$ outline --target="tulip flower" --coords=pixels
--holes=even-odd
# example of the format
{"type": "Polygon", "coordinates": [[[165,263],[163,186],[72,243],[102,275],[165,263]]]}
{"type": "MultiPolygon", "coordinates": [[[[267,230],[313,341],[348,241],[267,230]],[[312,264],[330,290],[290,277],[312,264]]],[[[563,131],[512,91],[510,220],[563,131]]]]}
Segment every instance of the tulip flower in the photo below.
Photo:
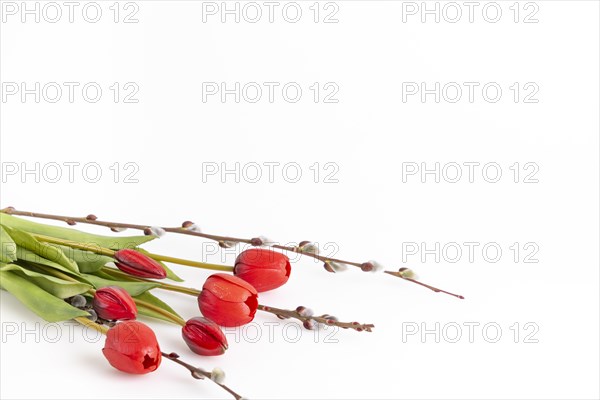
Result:
{"type": "Polygon", "coordinates": [[[94,309],[99,317],[108,320],[128,320],[135,319],[137,315],[137,308],[133,299],[126,290],[118,286],[108,286],[99,289],[95,292],[92,304],[94,309]]]}
{"type": "Polygon", "coordinates": [[[248,282],[254,286],[258,292],[262,292],[274,289],[279,287],[286,283],[291,273],[291,266],[288,257],[281,253],[267,249],[257,248],[253,248],[242,252],[235,260],[234,274],[248,282]]]}
{"type": "Polygon", "coordinates": [[[198,297],[199,308],[203,315],[207,318],[222,326],[231,327],[239,326],[252,321],[256,312],[258,305],[258,298],[256,289],[250,284],[242,279],[225,273],[218,273],[210,276],[203,285],[203,289],[198,297]]]}
{"type": "Polygon", "coordinates": [[[124,372],[134,374],[143,374],[151,372],[157,369],[161,362],[161,352],[154,332],[146,325],[137,321],[127,321],[119,323],[112,328],[108,330],[104,348],[102,350],[104,355],[112,366],[117,369],[124,372]]]}
{"type": "Polygon", "coordinates": [[[185,325],[182,329],[182,335],[185,342],[192,351],[198,354],[206,356],[211,356],[222,355],[228,347],[227,339],[222,331],[217,324],[203,317],[196,317],[187,321],[185,325]]]}
{"type": "Polygon", "coordinates": [[[164,279],[167,275],[165,268],[158,262],[138,251],[131,249],[123,249],[116,252],[114,256],[116,260],[115,265],[122,271],[128,274],[139,277],[146,278],[164,279]]]}

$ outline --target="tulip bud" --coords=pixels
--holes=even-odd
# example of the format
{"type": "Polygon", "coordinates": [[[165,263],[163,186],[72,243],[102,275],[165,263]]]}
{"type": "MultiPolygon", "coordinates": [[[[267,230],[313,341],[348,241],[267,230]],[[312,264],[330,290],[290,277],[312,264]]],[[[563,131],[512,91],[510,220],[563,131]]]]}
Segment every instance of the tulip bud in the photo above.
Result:
{"type": "Polygon", "coordinates": [[[131,275],[139,277],[147,278],[164,279],[167,275],[166,271],[161,264],[149,257],[133,249],[123,249],[116,252],[114,256],[116,260],[115,265],[122,271],[131,275]]]}
{"type": "Polygon", "coordinates": [[[223,273],[218,273],[210,276],[203,285],[203,289],[198,297],[198,302],[200,310],[205,317],[222,326],[231,327],[239,326],[252,321],[258,307],[258,298],[256,289],[246,281],[235,276],[223,273]]]}
{"type": "Polygon", "coordinates": [[[196,317],[187,321],[185,325],[182,329],[182,335],[185,342],[192,351],[198,354],[206,356],[214,356],[223,354],[228,347],[227,339],[222,331],[217,324],[203,317],[196,317]]]}
{"type": "Polygon", "coordinates": [[[104,355],[112,366],[117,369],[124,372],[134,374],[143,374],[151,372],[157,369],[161,362],[161,352],[154,332],[146,325],[137,321],[126,321],[120,323],[108,330],[104,348],[102,350],[104,355]]]}
{"type": "Polygon", "coordinates": [[[283,254],[267,249],[257,248],[253,248],[242,252],[235,260],[234,275],[250,283],[259,292],[263,292],[277,288],[286,283],[291,273],[291,266],[288,257],[283,254]]]}
{"type": "Polygon", "coordinates": [[[97,290],[94,296],[92,304],[94,309],[100,318],[107,320],[126,320],[135,319],[137,315],[137,308],[133,299],[126,290],[118,286],[107,286],[97,290]]]}

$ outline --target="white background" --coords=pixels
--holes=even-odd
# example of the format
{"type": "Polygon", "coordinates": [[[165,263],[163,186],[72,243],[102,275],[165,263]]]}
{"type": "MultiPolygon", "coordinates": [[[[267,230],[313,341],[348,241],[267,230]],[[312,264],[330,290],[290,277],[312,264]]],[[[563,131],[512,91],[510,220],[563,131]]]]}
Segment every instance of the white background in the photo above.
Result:
{"type": "MultiPolygon", "coordinates": [[[[99,2],[103,15],[98,23],[85,22],[79,5],[70,24],[65,6],[58,2],[65,15],[56,23],[4,13],[1,28],[1,115],[2,207],[81,216],[91,212],[107,220],[173,225],[192,218],[207,232],[248,237],[263,234],[285,243],[310,239],[336,250],[339,257],[360,262],[373,258],[395,270],[404,264],[416,270],[424,281],[465,295],[462,301],[390,277],[353,271],[332,276],[310,258],[297,259],[288,285],[260,296],[262,303],[282,307],[305,305],[345,320],[375,323],[374,333],[337,332],[332,344],[306,330],[295,344],[284,336],[299,333],[294,327],[276,326],[271,341],[265,323],[279,320],[259,314],[252,329],[227,332],[231,348],[220,358],[201,358],[188,351],[176,327],[151,321],[164,348],[206,368],[222,366],[232,387],[251,398],[599,398],[598,149],[599,5],[594,1],[521,1],[516,24],[513,1],[497,3],[503,13],[496,24],[485,20],[480,2],[469,23],[467,6],[459,2],[463,17],[456,23],[447,22],[454,14],[434,16],[409,15],[411,4],[392,1],[336,1],[314,21],[313,2],[298,2],[303,13],[299,23],[289,23],[281,16],[282,2],[270,23],[262,2],[263,19],[256,23],[203,14],[202,1],[135,1],[137,24],[121,21],[133,9],[121,2],[118,24],[113,21],[112,1],[99,2]],[[226,82],[229,88],[251,82],[296,82],[304,91],[298,103],[287,102],[277,90],[272,104],[265,93],[258,103],[211,96],[203,102],[203,82],[226,82]],[[33,96],[7,95],[7,87],[24,82],[31,88],[53,82],[97,83],[104,91],[98,103],[87,102],[76,89],[72,104],[65,91],[59,101],[51,104],[48,92],[37,104],[33,96]],[[436,103],[433,95],[403,97],[406,82],[425,83],[429,89],[456,81],[464,90],[462,99],[452,104],[450,91],[436,103]],[[453,264],[454,253],[409,255],[410,243],[449,249],[458,242],[463,256],[453,264]],[[337,103],[313,102],[313,82],[337,84],[337,103]],[[402,175],[412,165],[448,166],[437,184],[433,175],[402,175]],[[123,103],[124,90],[115,104],[111,84],[137,84],[136,103],[123,103]],[[502,97],[494,103],[482,97],[481,88],[490,81],[502,87],[502,97]],[[215,165],[232,169],[240,162],[240,177],[202,174],[215,165]],[[280,162],[271,183],[265,166],[257,183],[251,166],[280,162]],[[503,250],[497,263],[481,254],[484,244],[503,250]],[[494,174],[482,175],[483,164],[500,165],[502,177],[493,184],[494,174]],[[326,182],[324,163],[334,163],[336,182],[326,182]],[[461,180],[451,183],[454,173],[449,163],[463,165],[461,180]],[[479,163],[471,184],[464,162],[479,163]],[[322,18],[337,6],[337,23],[324,23],[322,18]],[[470,103],[464,82],[479,83],[470,103]],[[295,170],[281,171],[289,163],[301,169],[302,177],[294,184],[295,170]],[[525,83],[540,90],[525,103],[525,83]],[[100,168],[103,176],[94,184],[94,169],[81,170],[87,164],[100,168]],[[80,163],[70,183],[66,162],[80,163]],[[464,242],[479,242],[471,261],[464,242]],[[517,81],[521,90],[516,103],[511,86],[517,81]],[[60,164],[62,176],[54,183],[56,163],[60,164]],[[534,168],[536,183],[523,181],[534,168]],[[533,10],[538,23],[523,22],[533,10]],[[512,167],[518,161],[521,173],[516,180],[512,167]],[[470,341],[468,323],[478,324],[470,341]],[[440,333],[421,336],[421,329],[436,330],[440,333]],[[453,344],[457,324],[463,335],[453,344]],[[259,327],[262,337],[250,344],[259,327]],[[319,162],[318,178],[310,167],[319,162]],[[502,335],[493,343],[497,325],[502,335]]],[[[102,341],[87,340],[78,327],[70,338],[65,324],[55,344],[56,326],[48,327],[4,291],[2,295],[1,398],[227,398],[216,386],[191,380],[184,370],[166,360],[156,373],[130,377],[110,368],[101,353],[102,341]]],[[[231,264],[236,254],[210,256],[211,245],[194,238],[168,236],[146,246],[152,251],[231,264]]],[[[186,319],[199,314],[194,298],[160,292],[186,319]]],[[[208,272],[175,267],[189,286],[201,287],[208,272]]]]}

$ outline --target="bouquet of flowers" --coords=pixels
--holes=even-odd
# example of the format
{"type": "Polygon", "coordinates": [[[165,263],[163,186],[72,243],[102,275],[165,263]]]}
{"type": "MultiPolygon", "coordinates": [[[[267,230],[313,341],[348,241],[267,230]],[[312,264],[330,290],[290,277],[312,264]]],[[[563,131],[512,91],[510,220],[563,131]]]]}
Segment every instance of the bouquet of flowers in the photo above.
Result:
{"type": "Polygon", "coordinates": [[[321,261],[325,270],[331,273],[338,273],[351,268],[365,272],[381,272],[424,287],[433,291],[445,293],[460,299],[464,297],[420,282],[411,269],[387,270],[377,261],[353,262],[320,255],[318,247],[310,241],[302,241],[294,246],[285,246],[261,236],[246,239],[204,233],[192,221],[186,221],[176,228],[103,221],[91,214],[84,217],[71,217],[22,211],[10,207],[0,210],[0,286],[47,322],[72,320],[107,335],[102,353],[111,366],[125,373],[144,374],[155,371],[165,358],[186,368],[195,379],[210,379],[237,399],[243,398],[224,383],[225,373],[217,367],[209,371],[183,361],[177,353],[162,351],[155,335],[149,326],[137,320],[138,316],[160,319],[179,326],[184,341],[192,352],[202,356],[222,355],[229,346],[221,327],[237,327],[251,322],[258,311],[272,314],[281,319],[295,319],[307,329],[317,329],[321,324],[370,333],[375,325],[356,322],[343,322],[331,314],[315,314],[309,307],[282,308],[261,304],[258,293],[278,289],[290,279],[292,267],[289,259],[282,251],[297,253],[321,261]],[[221,248],[231,248],[243,243],[251,247],[239,253],[233,266],[213,264],[151,253],[142,248],[144,244],[168,233],[190,235],[218,242],[221,248]],[[194,297],[202,315],[186,321],[171,307],[153,294],[158,290],[171,291],[194,297]],[[79,223],[104,226],[116,233],[130,228],[144,233],[138,236],[98,235],[70,228],[37,223],[21,216],[62,221],[71,226],[79,223]],[[178,285],[182,281],[166,263],[216,271],[205,280],[202,290],[178,285]]]}

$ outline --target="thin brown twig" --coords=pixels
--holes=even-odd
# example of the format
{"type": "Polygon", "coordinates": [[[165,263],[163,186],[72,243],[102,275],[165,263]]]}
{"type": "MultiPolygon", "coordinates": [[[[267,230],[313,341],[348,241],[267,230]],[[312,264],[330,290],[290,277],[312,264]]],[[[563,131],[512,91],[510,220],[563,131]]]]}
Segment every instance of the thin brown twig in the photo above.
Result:
{"type": "Polygon", "coordinates": [[[178,353],[171,353],[161,352],[162,356],[184,367],[190,371],[191,375],[196,379],[204,379],[204,377],[212,380],[216,384],[225,390],[233,396],[235,400],[241,400],[242,396],[237,393],[227,386],[217,381],[212,379],[212,373],[204,370],[200,368],[192,366],[192,365],[180,360],[178,353]]]}
{"type": "Polygon", "coordinates": [[[363,324],[356,322],[347,323],[345,322],[339,322],[336,318],[326,314],[319,316],[315,316],[304,313],[298,310],[309,310],[301,306],[294,310],[282,309],[263,305],[259,305],[258,309],[262,311],[271,313],[283,319],[288,318],[292,318],[300,320],[307,329],[315,329],[309,321],[312,321],[326,325],[340,327],[344,329],[353,329],[359,332],[363,331],[372,332],[373,324],[363,324]]]}
{"type": "MultiPolygon", "coordinates": [[[[366,271],[372,270],[363,268],[367,263],[361,263],[344,260],[320,255],[314,252],[303,251],[303,246],[286,246],[278,244],[264,243],[260,237],[248,239],[209,234],[189,229],[185,227],[158,227],[166,232],[195,236],[204,238],[216,241],[223,246],[227,243],[242,243],[249,244],[253,246],[265,246],[281,250],[287,251],[314,258],[325,263],[326,268],[331,272],[335,272],[326,266],[329,263],[336,263],[353,266],[366,271]]],[[[72,217],[17,210],[13,207],[8,207],[0,211],[0,212],[13,215],[62,221],[70,225],[77,223],[82,223],[100,226],[104,226],[112,229],[121,228],[127,228],[139,230],[149,233],[152,231],[153,227],[149,225],[144,225],[104,221],[98,220],[93,214],[83,218],[79,217],[72,217]]],[[[438,293],[444,293],[460,299],[465,299],[462,295],[455,294],[418,281],[416,279],[404,277],[400,272],[385,270],[384,272],[388,274],[419,285],[438,293]]],[[[185,223],[182,225],[189,225],[185,223]]]]}
{"type": "MultiPolygon", "coordinates": [[[[372,324],[361,324],[357,322],[346,323],[344,322],[339,322],[336,318],[326,314],[319,316],[307,315],[297,310],[307,308],[303,307],[299,307],[295,310],[289,310],[263,305],[259,305],[258,310],[276,315],[280,318],[294,318],[302,322],[307,327],[305,323],[311,320],[325,325],[336,326],[346,329],[353,329],[357,331],[365,331],[370,332],[374,325],[372,324]]],[[[117,278],[126,278],[132,281],[154,283],[158,284],[157,288],[170,291],[177,292],[197,297],[200,295],[201,291],[197,289],[178,286],[179,285],[167,284],[148,279],[130,276],[112,268],[104,267],[101,270],[117,278]]]]}
{"type": "Polygon", "coordinates": [[[464,299],[464,296],[456,294],[440,289],[434,287],[421,282],[412,278],[403,276],[401,272],[389,271],[383,271],[386,273],[414,283],[422,286],[431,290],[435,292],[439,292],[447,294],[456,297],[460,299],[464,299]]]}

